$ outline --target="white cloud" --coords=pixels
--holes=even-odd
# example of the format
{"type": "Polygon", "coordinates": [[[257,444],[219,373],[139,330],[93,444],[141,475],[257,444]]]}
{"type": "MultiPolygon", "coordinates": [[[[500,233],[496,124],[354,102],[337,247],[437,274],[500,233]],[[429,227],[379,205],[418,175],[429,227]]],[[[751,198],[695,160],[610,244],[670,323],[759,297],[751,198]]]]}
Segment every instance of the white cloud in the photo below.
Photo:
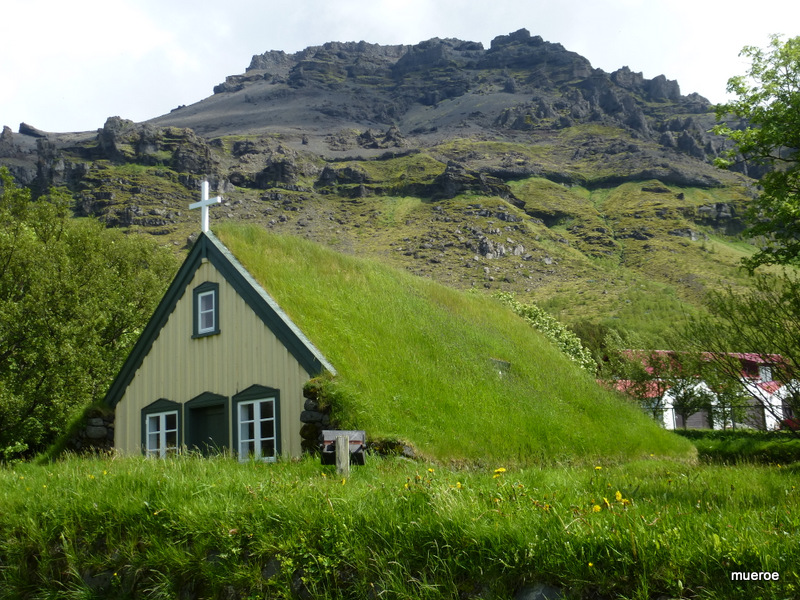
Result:
{"type": "Polygon", "coordinates": [[[113,114],[141,121],[206,97],[225,76],[243,72],[253,55],[273,49],[291,53],[329,41],[364,41],[386,44],[412,44],[433,37],[454,37],[481,42],[487,47],[493,38],[523,28],[585,56],[596,67],[611,71],[626,65],[650,78],[660,74],[679,81],[683,94],[695,91],[721,102],[728,77],[742,73],[746,65],[736,56],[743,45],[766,45],[770,33],[800,36],[800,4],[794,0],[761,0],[757,7],[737,10],[735,4],[684,0],[574,0],[566,4],[543,0],[227,0],[74,0],[70,3],[53,0],[12,0],[3,9],[4,30],[0,61],[0,123],[16,127],[21,120],[54,131],[95,129],[113,114]]]}

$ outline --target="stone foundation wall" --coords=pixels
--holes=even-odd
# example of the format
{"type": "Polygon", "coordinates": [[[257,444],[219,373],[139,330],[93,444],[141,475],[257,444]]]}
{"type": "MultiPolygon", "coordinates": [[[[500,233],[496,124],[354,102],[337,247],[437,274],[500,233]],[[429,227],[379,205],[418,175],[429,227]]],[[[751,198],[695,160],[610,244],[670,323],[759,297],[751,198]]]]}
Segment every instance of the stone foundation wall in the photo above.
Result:
{"type": "Polygon", "coordinates": [[[316,454],[320,451],[319,445],[322,440],[322,430],[327,429],[333,429],[330,406],[325,406],[322,401],[322,389],[318,382],[311,380],[303,389],[305,399],[304,408],[300,416],[301,425],[300,434],[302,439],[301,446],[304,452],[316,454]]]}
{"type": "Polygon", "coordinates": [[[115,417],[114,413],[104,414],[96,409],[92,409],[88,413],[84,421],[67,443],[66,449],[74,452],[99,451],[112,451],[114,446],[114,423],[115,417]]]}

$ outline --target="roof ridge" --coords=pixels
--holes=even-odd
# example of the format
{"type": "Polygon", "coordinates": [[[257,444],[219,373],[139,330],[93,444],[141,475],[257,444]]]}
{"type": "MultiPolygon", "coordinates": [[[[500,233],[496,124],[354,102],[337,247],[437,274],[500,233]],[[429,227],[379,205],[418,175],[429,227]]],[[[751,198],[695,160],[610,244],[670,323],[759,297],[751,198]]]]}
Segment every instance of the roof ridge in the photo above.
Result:
{"type": "Polygon", "coordinates": [[[289,329],[309,350],[325,369],[334,375],[338,374],[334,366],[328,361],[322,353],[292,320],[276,301],[236,257],[230,249],[209,230],[203,234],[231,264],[247,283],[274,312],[289,329]]]}

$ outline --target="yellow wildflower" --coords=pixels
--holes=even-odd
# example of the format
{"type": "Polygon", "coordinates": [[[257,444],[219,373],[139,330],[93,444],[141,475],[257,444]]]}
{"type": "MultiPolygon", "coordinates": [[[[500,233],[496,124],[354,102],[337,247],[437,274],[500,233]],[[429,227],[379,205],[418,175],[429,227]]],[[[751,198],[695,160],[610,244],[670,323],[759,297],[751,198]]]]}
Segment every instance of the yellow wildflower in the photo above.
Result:
{"type": "Polygon", "coordinates": [[[502,467],[495,469],[494,473],[498,473],[498,474],[506,472],[506,469],[502,467]]]}
{"type": "Polygon", "coordinates": [[[595,470],[597,471],[602,470],[602,466],[595,466],[595,470]]]}
{"type": "Polygon", "coordinates": [[[615,495],[615,499],[617,502],[621,502],[622,500],[622,495],[620,491],[616,491],[615,495]]]}
{"type": "Polygon", "coordinates": [[[592,507],[593,512],[599,512],[603,509],[602,508],[600,505],[594,504],[592,507]]]}
{"type": "Polygon", "coordinates": [[[589,567],[593,567],[594,566],[592,562],[589,562],[588,565],[589,567]]]}

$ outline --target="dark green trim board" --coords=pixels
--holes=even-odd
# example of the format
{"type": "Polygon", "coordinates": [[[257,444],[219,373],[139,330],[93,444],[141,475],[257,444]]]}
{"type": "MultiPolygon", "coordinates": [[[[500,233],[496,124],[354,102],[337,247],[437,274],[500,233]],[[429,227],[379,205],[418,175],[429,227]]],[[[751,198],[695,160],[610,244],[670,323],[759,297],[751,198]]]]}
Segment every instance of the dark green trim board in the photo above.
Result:
{"type": "Polygon", "coordinates": [[[222,403],[227,403],[228,397],[210,392],[203,392],[203,393],[188,401],[183,405],[187,408],[196,408],[205,407],[222,403]]]}
{"type": "Polygon", "coordinates": [[[324,369],[335,375],[335,369],[306,337],[262,287],[244,268],[226,247],[211,232],[201,233],[130,353],[104,398],[104,403],[113,409],[120,400],[179,301],[183,298],[187,288],[204,258],[216,268],[311,377],[319,375],[324,369]]]}
{"type": "Polygon", "coordinates": [[[192,338],[198,338],[212,335],[216,335],[220,333],[219,286],[216,282],[205,282],[193,288],[193,333],[192,338]],[[199,315],[200,311],[199,296],[209,292],[214,292],[214,304],[213,308],[214,316],[214,326],[213,330],[204,332],[199,332],[199,315]]]}
{"type": "Polygon", "coordinates": [[[233,396],[234,402],[246,401],[263,398],[276,396],[281,392],[277,389],[260,385],[254,384],[233,396]]]}
{"type": "Polygon", "coordinates": [[[231,446],[233,452],[238,454],[239,439],[238,412],[239,403],[264,399],[274,398],[275,442],[275,450],[276,458],[282,454],[281,433],[281,411],[280,390],[255,384],[249,387],[232,397],[231,408],[232,435],[231,446]]]}
{"type": "Polygon", "coordinates": [[[309,375],[314,376],[326,370],[335,375],[335,369],[324,357],[321,353],[290,319],[277,303],[235,257],[212,233],[208,232],[207,237],[209,241],[208,258],[251,308],[306,371],[309,375]]]}
{"type": "Polygon", "coordinates": [[[155,340],[184,293],[187,286],[201,262],[203,247],[200,237],[197,241],[179,270],[130,353],[109,389],[104,399],[104,403],[113,409],[120,400],[144,359],[149,352],[155,340]]]}

